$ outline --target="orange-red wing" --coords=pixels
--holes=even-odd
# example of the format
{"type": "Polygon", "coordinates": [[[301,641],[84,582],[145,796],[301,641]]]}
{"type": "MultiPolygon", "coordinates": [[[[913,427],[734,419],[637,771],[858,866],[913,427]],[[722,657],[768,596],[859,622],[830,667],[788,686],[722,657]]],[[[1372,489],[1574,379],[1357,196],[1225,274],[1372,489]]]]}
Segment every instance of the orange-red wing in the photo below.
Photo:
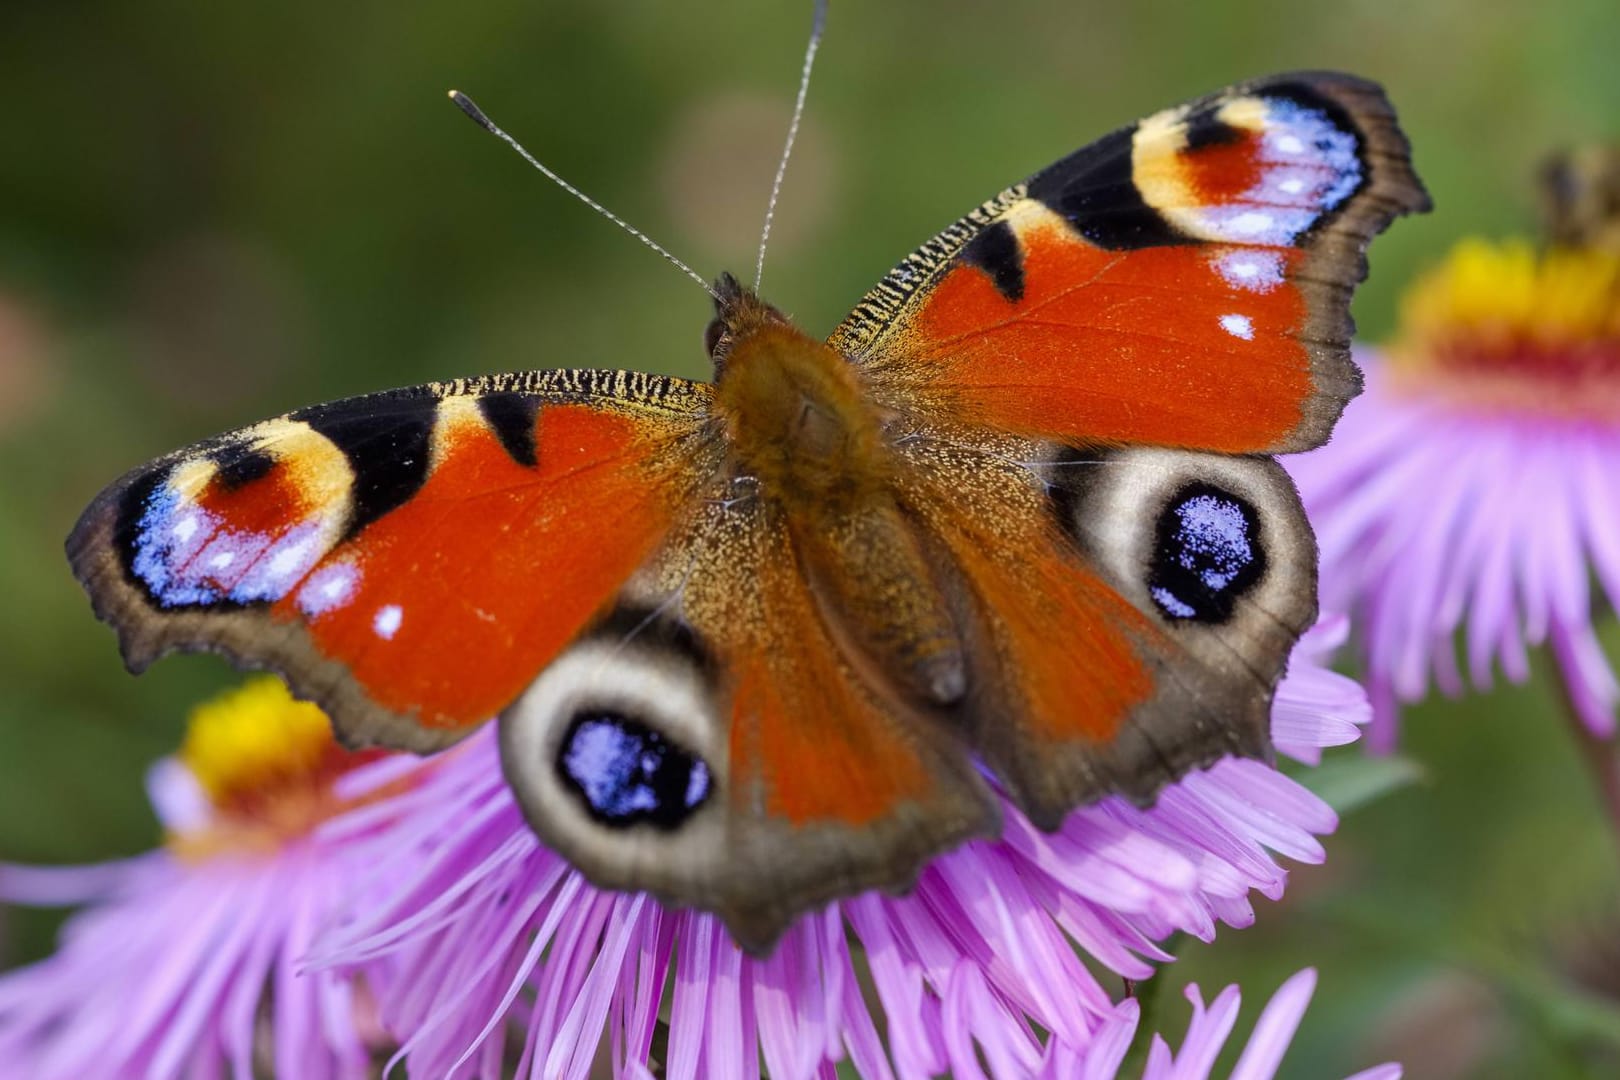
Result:
{"type": "Polygon", "coordinates": [[[1360,381],[1349,355],[1351,290],[1365,275],[1364,247],[1395,215],[1428,208],[1389,104],[1376,86],[1341,74],[1284,75],[1240,86],[1150,117],[1077,152],[976,210],[913,254],[871,292],[829,340],[864,368],[879,399],[899,410],[947,417],[979,428],[1074,443],[1145,444],[1234,453],[1286,453],[1321,444],[1360,381]]]}
{"type": "Polygon", "coordinates": [[[903,445],[896,471],[902,503],[926,528],[972,608],[969,645],[975,667],[968,698],[955,711],[976,752],[1033,822],[1054,829],[1071,809],[1115,792],[1145,802],[1177,777],[1226,755],[1265,756],[1271,694],[1291,645],[1315,614],[1314,553],[1298,501],[1280,468],[1264,458],[1154,449],[1099,453],[1083,462],[1067,453],[1041,464],[1042,448],[1003,438],[974,446],[921,434],[903,445]],[[1216,541],[1224,562],[1212,572],[1202,559],[1216,541]]]}
{"type": "MultiPolygon", "coordinates": [[[[848,652],[839,648],[800,568],[800,555],[785,525],[775,520],[761,523],[753,539],[758,546],[753,555],[702,586],[729,594],[706,603],[701,596],[689,598],[687,609],[730,667],[730,752],[734,798],[743,812],[749,804],[795,827],[823,824],[855,828],[879,827],[906,807],[943,809],[971,776],[963,748],[926,730],[922,715],[853,670],[848,652]]],[[[940,830],[974,815],[939,812],[940,830]]]]}
{"type": "Polygon", "coordinates": [[[608,875],[634,873],[641,878],[606,877],[616,887],[649,888],[720,913],[739,940],[755,948],[766,945],[807,908],[867,889],[907,888],[933,854],[999,828],[999,810],[958,732],[866,670],[840,641],[827,610],[800,569],[806,522],[790,522],[780,507],[761,499],[731,507],[715,504],[671,539],[664,553],[664,586],[674,593],[657,601],[661,619],[680,619],[701,647],[703,679],[713,683],[716,741],[712,751],[724,798],[723,839],[679,867],[661,869],[654,858],[602,868],[608,875]],[[682,883],[681,874],[695,875],[700,881],[682,883]]]}
{"type": "Polygon", "coordinates": [[[1033,821],[1054,829],[1072,808],[1114,792],[1145,798],[1192,766],[1232,748],[1224,742],[1212,747],[1187,724],[1172,742],[1175,761],[1140,758],[1142,730],[1158,707],[1155,699],[1173,694],[1175,688],[1156,686],[1159,662],[1170,653],[1168,640],[1145,616],[1069,553],[1053,531],[1032,527],[1010,545],[985,548],[985,530],[968,525],[942,534],[979,606],[988,640],[982,654],[978,700],[966,711],[976,751],[1033,821]]]}
{"type": "Polygon", "coordinates": [[[244,666],[277,668],[300,693],[323,703],[348,741],[426,750],[453,741],[509,703],[656,550],[685,501],[715,463],[704,425],[707,386],[632,373],[557,371],[428,386],[306,409],[181,452],[137,470],[103,493],[86,512],[67,543],[73,565],[101,615],[117,628],[127,662],[137,671],[168,650],[219,650],[244,666]]]}

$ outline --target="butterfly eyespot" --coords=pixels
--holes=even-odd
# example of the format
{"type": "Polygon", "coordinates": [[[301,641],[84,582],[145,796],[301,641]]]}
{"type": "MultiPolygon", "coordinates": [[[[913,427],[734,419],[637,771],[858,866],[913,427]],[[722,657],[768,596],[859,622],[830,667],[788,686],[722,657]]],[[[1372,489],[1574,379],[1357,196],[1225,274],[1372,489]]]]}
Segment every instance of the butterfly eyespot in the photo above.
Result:
{"type": "Polygon", "coordinates": [[[499,718],[501,770],[524,819],[546,845],[569,859],[600,887],[670,889],[694,873],[721,865],[728,856],[724,827],[729,764],[724,719],[713,678],[713,659],[689,627],[640,607],[618,607],[548,666],[499,718]]]}
{"type": "Polygon", "coordinates": [[[1208,483],[1191,483],[1178,490],[1158,517],[1148,582],[1149,592],[1161,612],[1170,619],[1222,623],[1230,618],[1236,601],[1253,587],[1264,574],[1266,562],[1258,515],[1250,502],[1208,483]]]}
{"type": "Polygon", "coordinates": [[[1213,663],[1225,664],[1236,651],[1259,669],[1278,661],[1315,616],[1315,546],[1298,498],[1286,474],[1274,461],[1162,449],[1065,450],[1049,473],[1055,519],[1098,564],[1119,591],[1177,635],[1185,648],[1204,651],[1213,663]]]}
{"type": "Polygon", "coordinates": [[[644,823],[665,830],[678,827],[709,798],[713,786],[710,768],[704,758],[688,752],[652,728],[622,713],[589,709],[575,715],[561,741],[556,767],[559,780],[579,798],[587,813],[602,824],[618,827],[644,823]]]}

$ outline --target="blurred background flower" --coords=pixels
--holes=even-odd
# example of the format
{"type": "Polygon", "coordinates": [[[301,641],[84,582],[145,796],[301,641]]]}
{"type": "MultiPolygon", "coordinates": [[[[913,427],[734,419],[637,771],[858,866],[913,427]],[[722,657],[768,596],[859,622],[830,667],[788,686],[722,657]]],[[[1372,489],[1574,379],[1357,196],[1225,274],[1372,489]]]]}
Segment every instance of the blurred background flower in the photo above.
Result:
{"type": "MultiPolygon", "coordinates": [[[[687,281],[546,184],[444,102],[445,89],[462,87],[549,163],[706,272],[747,270],[768,187],[726,186],[739,226],[712,240],[714,207],[682,198],[674,180],[691,145],[710,145],[703,167],[725,175],[738,140],[697,121],[746,101],[789,107],[809,7],[738,0],[431,4],[160,5],[89,2],[9,5],[0,39],[8,153],[0,156],[0,296],[26,314],[31,388],[0,401],[0,687],[0,860],[70,863],[147,850],[160,834],[142,793],[142,769],[177,744],[186,707],[236,678],[212,657],[174,658],[131,681],[62,562],[61,541],[87,499],[125,468],[197,438],[321,399],[443,377],[548,365],[626,365],[698,376],[709,300],[687,281]],[[165,342],[218,355],[217,371],[160,367],[165,342]],[[172,297],[216,275],[190,312],[172,297]]],[[[1356,309],[1365,341],[1388,339],[1400,290],[1460,236],[1528,233],[1534,211],[1530,169],[1550,149],[1614,134],[1620,13],[1611,0],[1547,0],[1531,9],[1447,0],[1349,0],[1333,5],[1080,4],[1045,1],[834,3],[799,158],[784,187],[778,247],[767,269],[768,298],[823,332],[907,250],[1010,181],[1143,114],[1242,77],[1294,67],[1342,67],[1386,83],[1438,208],[1379,239],[1356,309]]],[[[1402,761],[1329,760],[1300,779],[1346,813],[1326,866],[1293,870],[1287,898],[1253,928],[1210,949],[1190,941],[1163,977],[1171,1001],[1180,984],[1274,986],[1308,960],[1323,984],[1284,1064],[1284,1077],[1340,1076],[1370,1059],[1368,1039],[1402,1037],[1408,1004],[1447,972],[1463,972],[1489,1007],[1461,1077],[1578,1076],[1592,1045],[1620,1046],[1613,1015],[1540,967],[1542,931],[1620,904],[1620,885],[1601,816],[1560,723],[1552,678],[1453,702],[1435,696],[1408,710],[1402,761]],[[1430,780],[1366,801],[1418,770],[1430,780]]],[[[55,918],[17,906],[0,927],[0,964],[22,965],[53,947],[55,918]]],[[[1599,644],[1616,656],[1613,620],[1598,621],[1599,644]]],[[[781,145],[775,130],[756,155],[769,163],[781,145]]]]}
{"type": "MultiPolygon", "coordinates": [[[[1368,391],[1350,405],[1330,445],[1289,462],[1319,536],[1324,601],[1355,613],[1360,660],[1375,704],[1370,745],[1387,753],[1397,744],[1401,708],[1424,700],[1432,684],[1451,697],[1490,690],[1496,670],[1520,685],[1532,678],[1531,648],[1547,648],[1563,709],[1615,836],[1620,841],[1620,758],[1613,743],[1620,682],[1599,635],[1620,601],[1620,146],[1589,146],[1555,155],[1542,170],[1543,241],[1463,239],[1403,296],[1399,328],[1386,347],[1361,352],[1368,391]]],[[[1385,1034],[1424,1075],[1468,1076],[1495,1045],[1491,1033],[1503,1014],[1488,981],[1454,972],[1436,976],[1409,997],[1407,1020],[1385,1034]],[[1426,1036],[1438,1025],[1456,1034],[1441,1047],[1426,1036]]],[[[1545,935],[1557,942],[1550,965],[1577,998],[1615,1003],[1613,932],[1617,922],[1612,897],[1595,920],[1599,933],[1561,926],[1545,935]]],[[[1620,1065],[1611,1045],[1589,1050],[1606,1071],[1620,1065]]]]}
{"type": "MultiPolygon", "coordinates": [[[[375,1021],[366,980],[302,969],[315,935],[341,917],[357,899],[364,869],[342,845],[323,841],[315,833],[323,822],[356,806],[334,789],[339,777],[381,756],[340,749],[321,710],[292,699],[279,679],[260,677],[194,710],[180,754],[160,761],[148,774],[151,803],[167,834],[163,848],[125,860],[78,867],[42,868],[0,864],[0,900],[29,905],[90,905],[67,920],[56,954],[0,976],[0,1073],[32,1080],[75,1080],[79,1077],[265,1075],[317,1079],[366,1077],[386,1039],[375,1021]]],[[[420,762],[393,761],[379,793],[400,785],[402,769],[417,770],[420,762]]]]}
{"type": "Polygon", "coordinates": [[[1620,683],[1597,638],[1593,617],[1620,601],[1620,251],[1582,246],[1538,250],[1527,242],[1465,240],[1405,294],[1400,330],[1385,349],[1360,353],[1368,390],[1351,404],[1329,445],[1289,461],[1319,538],[1324,603],[1354,613],[1375,708],[1374,746],[1387,750],[1394,744],[1397,704],[1422,700],[1432,681],[1453,697],[1465,688],[1456,653],[1462,644],[1469,679],[1477,689],[1489,689],[1495,667],[1521,684],[1531,676],[1527,646],[1549,646],[1573,711],[1592,736],[1613,736],[1620,683]]]}

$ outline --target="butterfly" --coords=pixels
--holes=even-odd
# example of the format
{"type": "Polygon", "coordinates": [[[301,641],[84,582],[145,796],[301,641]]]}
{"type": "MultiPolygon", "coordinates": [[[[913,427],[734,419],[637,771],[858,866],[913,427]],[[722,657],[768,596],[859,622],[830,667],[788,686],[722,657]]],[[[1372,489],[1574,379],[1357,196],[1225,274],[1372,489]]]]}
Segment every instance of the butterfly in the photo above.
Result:
{"type": "Polygon", "coordinates": [[[1316,616],[1314,541],[1292,484],[1272,456],[1320,446],[1360,384],[1350,353],[1349,295],[1366,273],[1364,248],[1395,216],[1429,207],[1391,108],[1377,85],[1338,73],[1299,73],[1254,80],[1166,110],[1106,136],[983,203],[904,259],[821,341],[730,276],[719,278],[707,341],[712,383],[623,370],[545,370],[436,383],[313,406],[193,445],[135,469],[93,500],[66,543],[72,566],[136,672],[171,650],[215,650],[243,666],[272,668],[327,711],[345,743],[428,753],[448,747],[497,716],[503,773],[533,830],[596,883],[714,912],[743,946],[760,954],[803,912],[867,889],[905,890],[933,855],[1000,829],[1001,795],[1038,826],[1054,830],[1073,808],[1116,794],[1145,804],[1176,778],[1227,755],[1267,756],[1270,700],[1292,645],[1316,616]]]}

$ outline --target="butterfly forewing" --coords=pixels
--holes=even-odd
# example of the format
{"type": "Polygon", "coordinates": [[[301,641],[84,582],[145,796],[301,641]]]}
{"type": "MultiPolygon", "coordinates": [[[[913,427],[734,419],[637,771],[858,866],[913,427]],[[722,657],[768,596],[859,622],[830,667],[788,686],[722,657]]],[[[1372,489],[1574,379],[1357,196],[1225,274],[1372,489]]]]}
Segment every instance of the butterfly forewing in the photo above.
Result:
{"type": "Polygon", "coordinates": [[[428,750],[454,741],[509,703],[654,551],[682,506],[715,465],[714,447],[703,431],[707,385],[625,372],[547,372],[447,383],[357,398],[293,413],[177,453],[136,470],[102,494],[84,514],[67,542],[70,558],[101,616],[115,624],[128,665],[139,671],[168,650],[216,650],[247,666],[278,669],[298,692],[323,704],[348,742],[428,750]]]}
{"type": "Polygon", "coordinates": [[[1291,453],[1321,444],[1360,380],[1349,354],[1351,289],[1365,276],[1364,246],[1397,215],[1427,208],[1427,198],[1410,167],[1406,142],[1380,89],[1362,80],[1331,73],[1304,73],[1259,80],[1162,112],[1084,148],[985,204],[919,249],[873,289],[829,340],[866,370],[876,396],[889,405],[994,431],[1073,441],[1161,445],[1234,453],[1291,453]]]}

